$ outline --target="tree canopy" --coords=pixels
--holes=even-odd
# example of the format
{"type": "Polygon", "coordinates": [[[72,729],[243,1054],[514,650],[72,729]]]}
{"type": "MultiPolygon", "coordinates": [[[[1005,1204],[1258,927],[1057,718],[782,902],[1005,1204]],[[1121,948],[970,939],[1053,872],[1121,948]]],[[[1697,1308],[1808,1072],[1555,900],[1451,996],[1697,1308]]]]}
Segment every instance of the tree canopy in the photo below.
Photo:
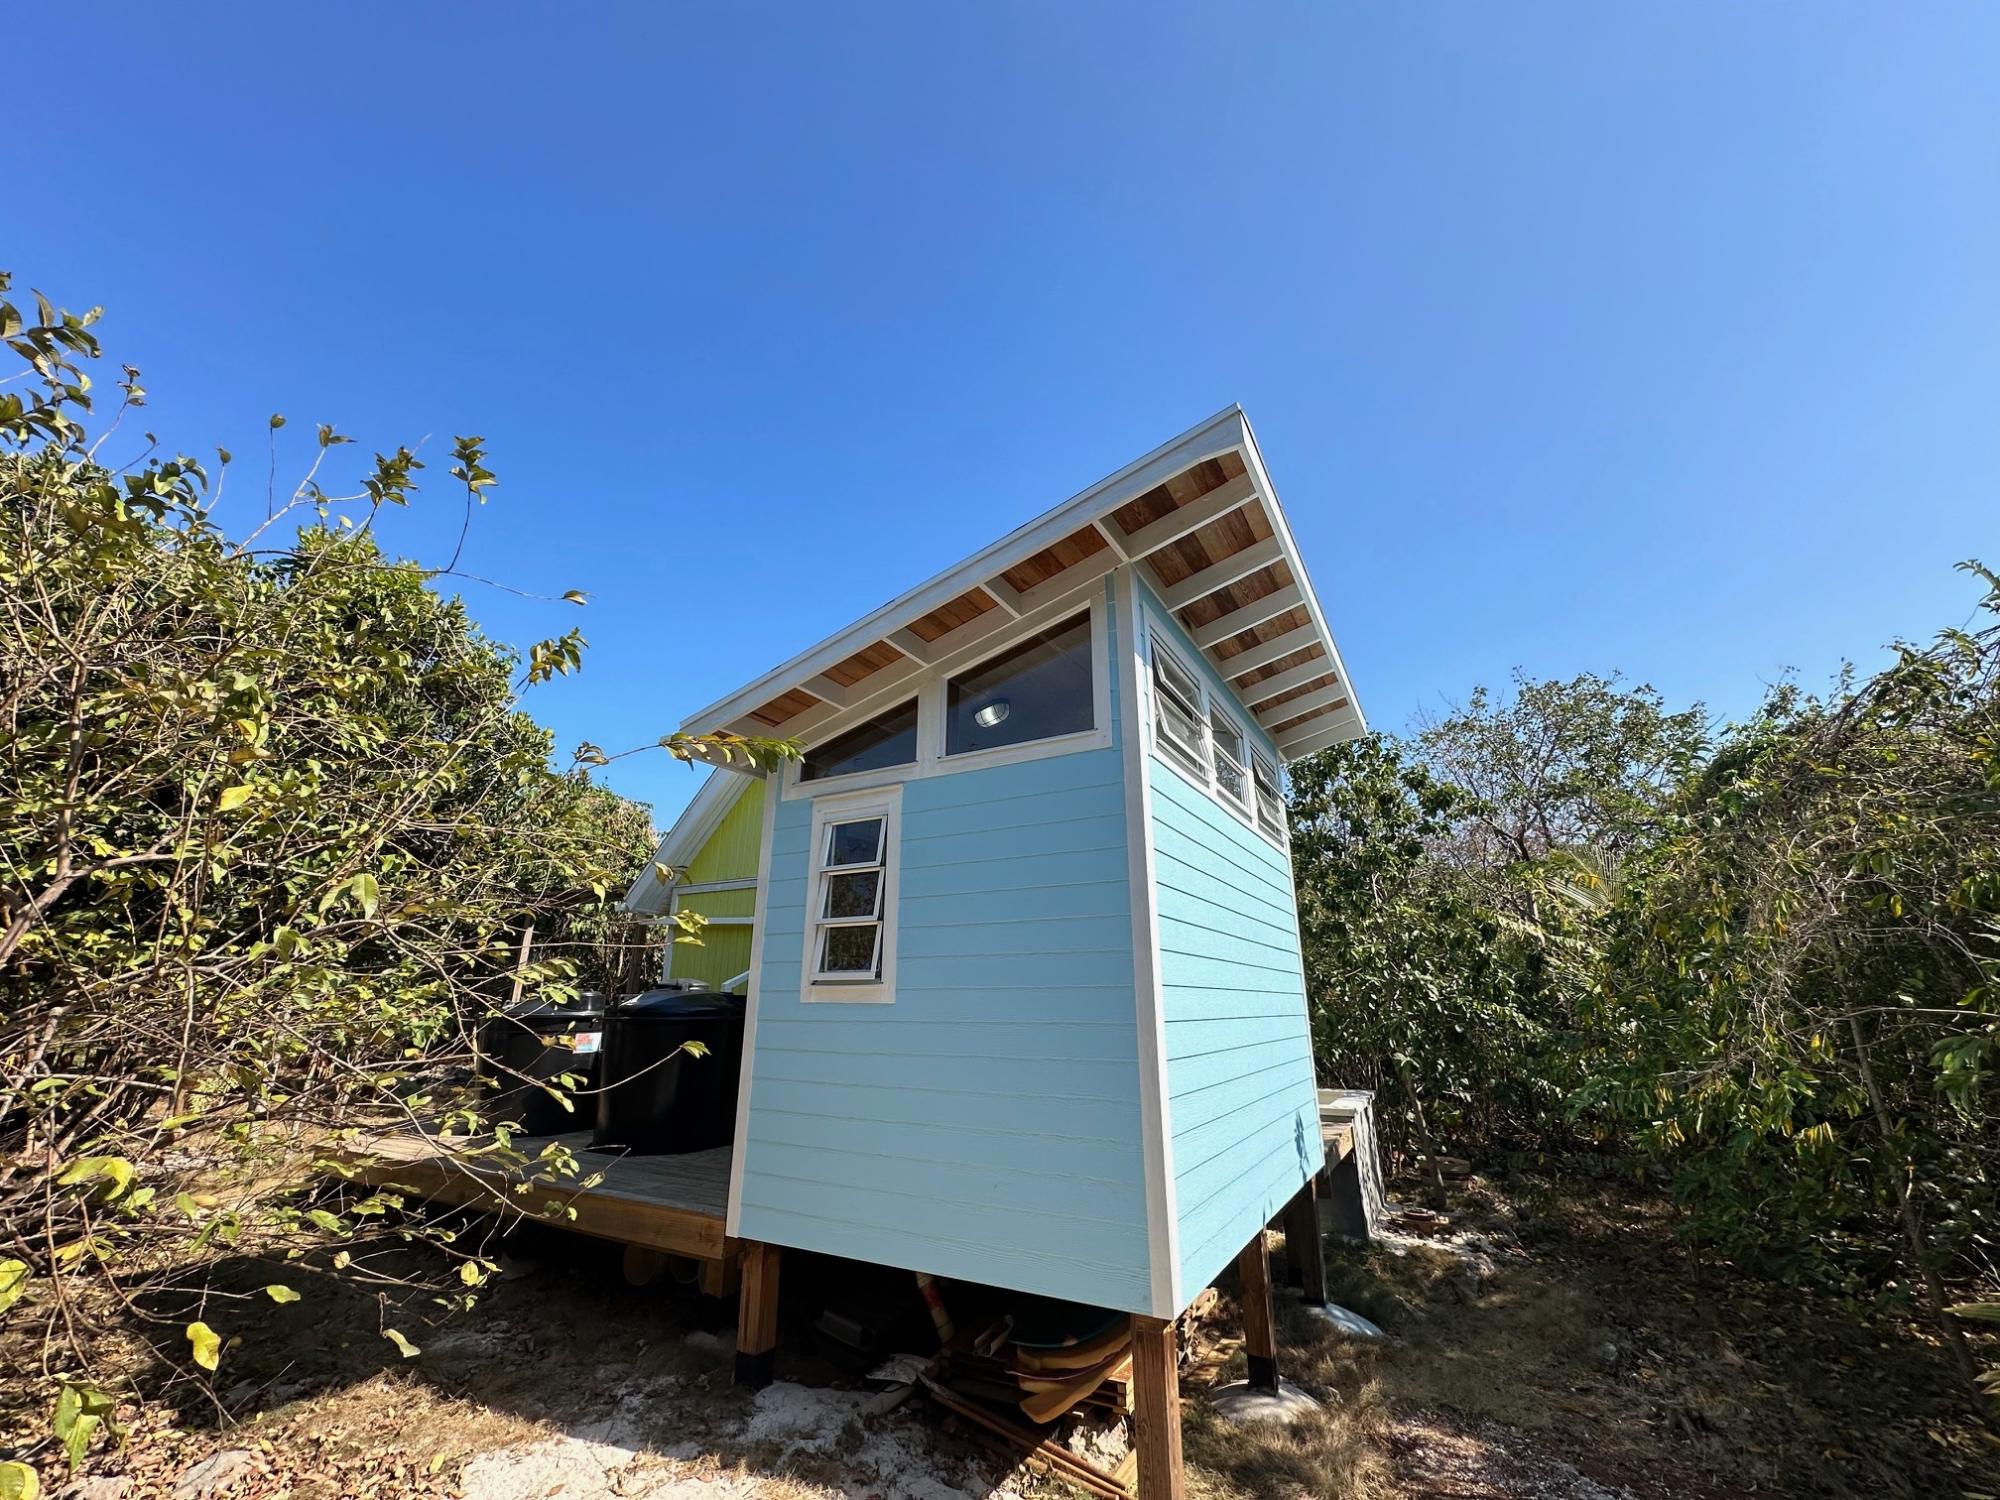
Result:
{"type": "MultiPolygon", "coordinates": [[[[49,1380],[8,1382],[9,1400],[58,1411],[58,1436],[78,1458],[113,1399],[99,1386],[113,1313],[145,1288],[176,1288],[190,1314],[185,1368],[215,1370],[230,1337],[253,1336],[262,1299],[208,1288],[200,1268],[231,1251],[305,1257],[338,1271],[356,1227],[399,1206],[397,1194],[344,1189],[340,1159],[367,1131],[402,1121],[487,1129],[471,1041],[480,1023],[516,993],[561,1000],[606,963],[619,897],[652,849],[650,817],[592,780],[595,746],[557,763],[552,736],[521,708],[522,692],[579,666],[585,641],[574,629],[516,655],[483,635],[434,569],[384,555],[374,531],[383,510],[415,503],[426,464],[407,447],[375,455],[344,494],[324,488],[348,440],[320,427],[309,472],[243,537],[227,535],[212,507],[231,456],[108,458],[119,423],[91,432],[96,315],[60,312],[44,299],[27,315],[0,294],[0,331],[30,383],[0,392],[0,1105],[0,1308],[7,1337],[40,1340],[46,1360],[10,1348],[11,1369],[47,1368],[49,1380]]],[[[458,438],[448,473],[468,523],[496,482],[482,438],[458,438]]],[[[783,755],[776,743],[667,735],[660,748],[682,759],[783,755]]],[[[433,1236],[454,1297],[474,1299],[486,1265],[444,1232],[433,1236]]],[[[137,370],[120,379],[120,417],[145,405],[137,370]]]]}

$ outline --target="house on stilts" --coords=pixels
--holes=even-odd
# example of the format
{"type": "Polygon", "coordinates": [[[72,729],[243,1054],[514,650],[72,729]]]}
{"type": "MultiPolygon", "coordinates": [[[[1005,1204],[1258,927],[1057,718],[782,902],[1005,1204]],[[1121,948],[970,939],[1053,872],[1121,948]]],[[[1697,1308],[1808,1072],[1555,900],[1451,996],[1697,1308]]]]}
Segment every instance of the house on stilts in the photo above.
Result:
{"type": "Polygon", "coordinates": [[[744,1250],[746,1375],[756,1378],[770,1345],[752,1296],[770,1293],[780,1250],[814,1251],[1133,1314],[1142,1493],[1179,1492],[1171,1321],[1305,1192],[1324,1164],[1281,780],[1285,762],[1366,732],[1359,703],[1244,413],[1232,407],[682,721],[687,732],[725,730],[797,740],[803,755],[768,775],[718,768],[674,830],[628,900],[639,911],[700,910],[712,923],[704,946],[676,948],[672,974],[747,992],[747,1017],[722,1232],[744,1250]]]}

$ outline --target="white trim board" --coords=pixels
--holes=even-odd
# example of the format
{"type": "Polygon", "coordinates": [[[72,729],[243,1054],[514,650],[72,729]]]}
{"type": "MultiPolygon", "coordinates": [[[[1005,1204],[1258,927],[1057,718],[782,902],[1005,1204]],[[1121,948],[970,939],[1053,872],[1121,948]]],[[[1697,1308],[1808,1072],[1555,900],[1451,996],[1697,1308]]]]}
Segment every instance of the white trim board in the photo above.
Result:
{"type": "Polygon", "coordinates": [[[780,798],[766,794],[764,805],[758,855],[758,872],[753,906],[751,958],[748,973],[744,1040],[738,1081],[736,1121],[732,1139],[730,1170],[726,1204],[725,1233],[733,1238],[739,1235],[759,1015],[766,912],[776,814],[780,798]]]}
{"type": "Polygon", "coordinates": [[[1162,995],[1159,971],[1159,939],[1146,724],[1150,723],[1150,693],[1142,688],[1141,640],[1133,569],[1128,566],[1117,570],[1118,645],[1129,893],[1133,938],[1133,975],[1140,1092],[1142,1163],[1146,1190],[1151,1306],[1155,1316],[1171,1320],[1181,1309],[1178,1221],[1162,995]]]}

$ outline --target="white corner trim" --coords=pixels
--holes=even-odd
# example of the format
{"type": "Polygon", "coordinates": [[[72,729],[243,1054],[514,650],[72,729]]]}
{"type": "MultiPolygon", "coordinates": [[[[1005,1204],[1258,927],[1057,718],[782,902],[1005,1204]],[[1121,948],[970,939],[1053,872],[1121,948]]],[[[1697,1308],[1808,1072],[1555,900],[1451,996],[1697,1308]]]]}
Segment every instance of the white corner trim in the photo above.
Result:
{"type": "Polygon", "coordinates": [[[836,1004],[893,1004],[895,999],[902,853],[901,828],[902,785],[897,784],[818,797],[813,801],[808,848],[799,1000],[803,1003],[836,1004]],[[881,978],[877,981],[815,979],[819,888],[827,869],[824,863],[829,824],[878,816],[883,820],[880,907],[881,978]]]}
{"type": "Polygon", "coordinates": [[[1123,758],[1141,1118],[1142,1159],[1146,1190],[1151,1304],[1155,1317],[1176,1318],[1182,1307],[1178,1223],[1161,981],[1151,794],[1148,773],[1150,698],[1142,689],[1142,640],[1133,570],[1128,565],[1116,573],[1119,703],[1123,719],[1123,758]]]}
{"type": "Polygon", "coordinates": [[[750,967],[748,971],[745,1032],[737,1091],[737,1110],[732,1143],[724,1232],[733,1238],[740,1234],[740,1222],[761,990],[762,959],[775,820],[780,798],[767,791],[763,811],[753,909],[750,967]]]}

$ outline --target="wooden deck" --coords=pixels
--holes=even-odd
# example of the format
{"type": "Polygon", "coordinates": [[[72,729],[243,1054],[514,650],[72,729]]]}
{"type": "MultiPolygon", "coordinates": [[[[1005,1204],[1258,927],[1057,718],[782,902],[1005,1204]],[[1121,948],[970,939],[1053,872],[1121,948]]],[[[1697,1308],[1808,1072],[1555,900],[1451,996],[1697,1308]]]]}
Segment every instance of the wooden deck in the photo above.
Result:
{"type": "Polygon", "coordinates": [[[580,1166],[576,1178],[529,1180],[521,1170],[465,1154],[467,1142],[409,1132],[376,1135],[349,1156],[364,1180],[376,1185],[399,1183],[438,1203],[499,1207],[492,1197],[496,1187],[520,1214],[588,1235],[647,1250],[720,1262],[733,1256],[736,1246],[724,1233],[731,1153],[727,1147],[671,1156],[634,1156],[590,1151],[587,1130],[551,1137],[514,1137],[513,1146],[531,1160],[552,1140],[573,1150],[580,1166]],[[598,1172],[603,1180],[585,1188],[584,1179],[598,1172]]]}

